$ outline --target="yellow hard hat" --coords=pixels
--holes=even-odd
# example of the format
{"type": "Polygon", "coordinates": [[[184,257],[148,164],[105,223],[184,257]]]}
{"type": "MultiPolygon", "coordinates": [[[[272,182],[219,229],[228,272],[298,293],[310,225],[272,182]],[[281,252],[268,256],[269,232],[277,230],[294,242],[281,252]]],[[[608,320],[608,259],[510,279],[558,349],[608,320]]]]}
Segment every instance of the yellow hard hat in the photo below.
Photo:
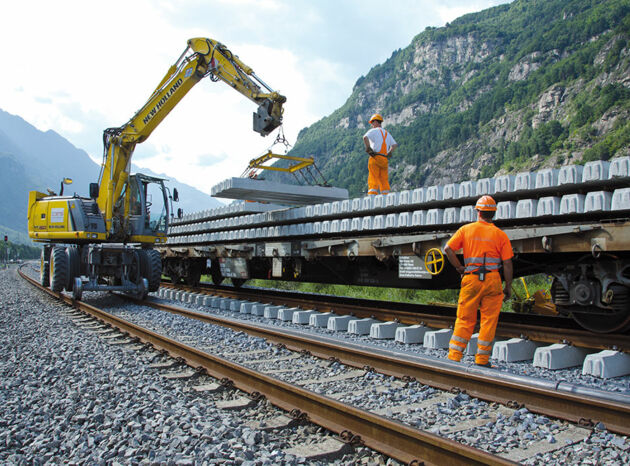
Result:
{"type": "Polygon", "coordinates": [[[492,197],[488,195],[483,195],[485,196],[480,197],[475,205],[475,209],[481,211],[497,211],[497,206],[496,202],[492,197]]]}
{"type": "Polygon", "coordinates": [[[369,123],[370,123],[375,120],[382,122],[383,122],[383,118],[380,114],[376,113],[372,115],[369,121],[369,123]]]}

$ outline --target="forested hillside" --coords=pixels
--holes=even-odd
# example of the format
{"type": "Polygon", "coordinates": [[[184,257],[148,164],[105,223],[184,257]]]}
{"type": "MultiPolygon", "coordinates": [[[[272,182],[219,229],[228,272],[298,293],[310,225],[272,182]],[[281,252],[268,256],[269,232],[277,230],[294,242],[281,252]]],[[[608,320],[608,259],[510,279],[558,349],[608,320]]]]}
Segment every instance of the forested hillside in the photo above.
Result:
{"type": "Polygon", "coordinates": [[[417,36],[407,48],[395,51],[387,61],[373,68],[356,82],[352,94],[341,108],[299,133],[292,155],[314,156],[317,164],[331,184],[348,188],[353,196],[366,192],[367,160],[362,141],[371,113],[380,112],[385,118],[385,126],[396,138],[400,148],[390,162],[390,179],[393,190],[476,178],[598,159],[605,159],[630,153],[630,56],[628,44],[630,27],[630,0],[518,0],[512,3],[464,16],[442,28],[429,28],[417,36]]]}

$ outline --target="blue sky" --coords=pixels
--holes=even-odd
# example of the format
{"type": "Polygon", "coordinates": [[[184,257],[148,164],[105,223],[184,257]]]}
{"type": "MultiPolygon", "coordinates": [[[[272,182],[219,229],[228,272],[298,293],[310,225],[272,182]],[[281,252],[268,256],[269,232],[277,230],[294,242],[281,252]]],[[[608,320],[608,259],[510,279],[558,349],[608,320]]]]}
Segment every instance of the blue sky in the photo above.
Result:
{"type": "MultiPolygon", "coordinates": [[[[208,37],[221,41],[255,71],[269,85],[286,96],[284,134],[293,143],[300,130],[334,111],[349,97],[353,84],[373,66],[383,62],[397,49],[405,47],[428,26],[439,27],[462,15],[508,2],[503,0],[395,0],[386,3],[373,0],[162,0],[111,0],[104,2],[65,0],[38,0],[3,4],[3,26],[0,30],[0,56],[5,71],[0,88],[0,108],[22,117],[41,130],[54,130],[101,162],[103,128],[122,125],[142,106],[164,74],[185,48],[187,38],[208,37]]],[[[175,178],[209,193],[213,185],[229,177],[240,175],[250,159],[259,156],[271,146],[276,134],[263,138],[251,130],[251,115],[256,105],[222,83],[201,80],[145,142],[137,146],[133,160],[135,164],[175,178]]]]}

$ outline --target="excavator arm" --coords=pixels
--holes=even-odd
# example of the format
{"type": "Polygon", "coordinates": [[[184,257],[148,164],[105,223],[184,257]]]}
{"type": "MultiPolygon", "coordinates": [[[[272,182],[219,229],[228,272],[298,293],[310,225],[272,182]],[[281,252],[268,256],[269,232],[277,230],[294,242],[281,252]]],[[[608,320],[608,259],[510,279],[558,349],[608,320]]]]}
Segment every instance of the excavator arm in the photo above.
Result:
{"type": "Polygon", "coordinates": [[[129,205],[128,192],[122,205],[119,201],[128,180],[131,159],[136,144],[143,142],[164,119],[194,85],[207,76],[213,81],[221,80],[257,104],[258,108],[253,117],[253,130],[265,136],[282,124],[283,105],[287,98],[270,89],[256,74],[224,45],[217,41],[206,38],[193,38],[188,41],[186,48],[177,61],[172,65],[142,108],[123,126],[115,128],[109,128],[104,131],[104,161],[99,181],[97,203],[104,216],[108,233],[114,236],[116,226],[113,221],[115,205],[122,206],[123,211],[117,213],[125,219],[129,216],[129,205]]]}

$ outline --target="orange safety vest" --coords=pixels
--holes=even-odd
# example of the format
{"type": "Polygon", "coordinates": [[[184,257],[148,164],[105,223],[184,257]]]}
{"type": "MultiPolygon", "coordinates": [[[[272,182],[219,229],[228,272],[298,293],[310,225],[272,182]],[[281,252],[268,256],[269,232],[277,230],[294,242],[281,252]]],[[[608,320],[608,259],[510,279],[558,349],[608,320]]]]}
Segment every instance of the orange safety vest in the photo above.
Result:
{"type": "Polygon", "coordinates": [[[506,234],[492,223],[479,221],[462,226],[447,243],[450,248],[455,251],[463,249],[465,273],[473,273],[478,271],[483,265],[487,272],[498,271],[501,266],[501,262],[512,258],[513,254],[511,244],[506,234]]]}

